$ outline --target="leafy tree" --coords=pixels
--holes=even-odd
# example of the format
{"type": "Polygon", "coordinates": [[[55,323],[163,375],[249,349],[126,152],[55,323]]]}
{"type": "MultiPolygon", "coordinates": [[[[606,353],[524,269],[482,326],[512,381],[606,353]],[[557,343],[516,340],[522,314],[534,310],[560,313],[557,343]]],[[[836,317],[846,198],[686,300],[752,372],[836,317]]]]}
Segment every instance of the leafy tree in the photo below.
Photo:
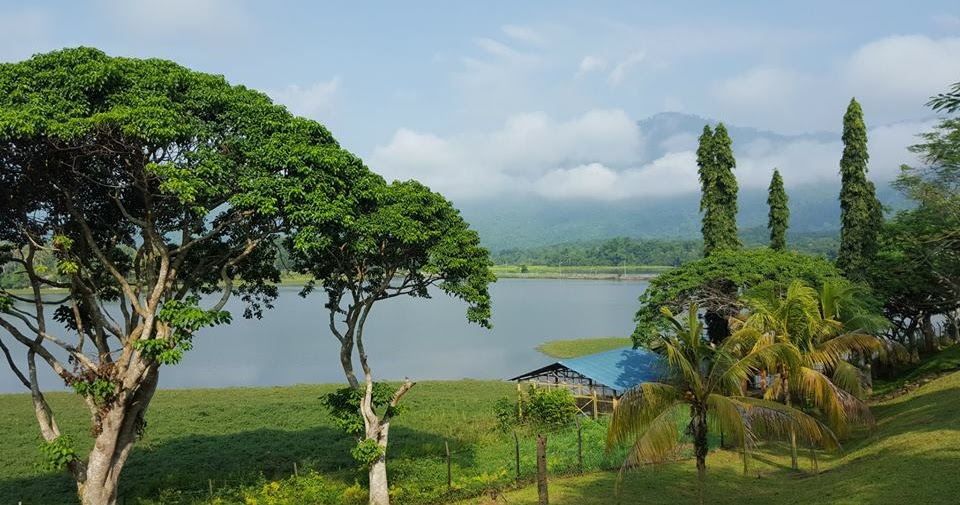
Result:
{"type": "MultiPolygon", "coordinates": [[[[763,282],[770,281],[786,285],[794,279],[800,279],[818,288],[828,279],[842,279],[840,272],[824,258],[791,252],[775,252],[768,249],[756,249],[744,251],[721,251],[699,260],[691,262],[657,276],[639,298],[640,306],[635,316],[636,326],[632,336],[635,345],[647,347],[665,328],[659,312],[663,306],[674,312],[683,310],[691,304],[696,304],[706,310],[720,315],[719,321],[724,331],[728,331],[728,319],[742,310],[741,296],[746,290],[763,282]]],[[[717,342],[723,339],[713,339],[717,342]]]]}
{"type": "MultiPolygon", "coordinates": [[[[901,212],[882,229],[880,250],[871,273],[870,283],[885,297],[887,314],[895,322],[898,336],[912,340],[919,325],[924,331],[927,348],[937,347],[933,340],[932,317],[942,314],[953,321],[954,338],[960,337],[957,330],[960,313],[960,117],[952,116],[943,119],[933,131],[921,135],[922,142],[910,148],[924,163],[920,167],[905,167],[894,185],[917,204],[916,208],[901,212]]],[[[952,85],[950,92],[936,96],[929,104],[937,111],[952,113],[958,111],[960,83],[952,85]]]]}
{"type": "Polygon", "coordinates": [[[668,309],[662,310],[673,331],[656,339],[651,346],[665,357],[668,373],[661,382],[644,383],[627,392],[615,410],[608,434],[607,445],[629,444],[631,449],[623,467],[663,461],[673,455],[680,441],[678,421],[687,420],[686,431],[693,441],[701,493],[705,475],[709,429],[719,429],[742,449],[745,473],[750,451],[762,438],[778,438],[792,430],[806,442],[833,449],[839,446],[831,430],[815,419],[796,409],[775,402],[746,396],[743,387],[747,380],[761,369],[775,363],[792,363],[797,359],[794,348],[788,344],[775,341],[772,336],[749,328],[741,329],[716,346],[703,337],[704,326],[698,318],[698,305],[690,304],[684,322],[674,318],[668,309]]]}
{"type": "MultiPolygon", "coordinates": [[[[888,342],[872,334],[886,327],[886,321],[869,302],[870,297],[864,286],[827,279],[818,291],[802,281],[796,280],[786,286],[765,282],[748,291],[745,297],[746,312],[742,325],[772,336],[795,349],[797,359],[791,362],[778,362],[775,369],[776,375],[769,388],[762,384],[767,399],[782,401],[787,407],[796,404],[816,408],[825,413],[834,432],[845,433],[850,425],[873,425],[873,419],[867,406],[860,400],[864,395],[861,372],[850,360],[860,357],[868,359],[887,356],[888,342]]],[[[792,467],[797,469],[797,442],[795,432],[790,431],[792,467]]],[[[768,370],[760,371],[763,381],[768,370]]]]}
{"type": "Polygon", "coordinates": [[[487,285],[494,280],[487,250],[479,246],[479,238],[447,200],[415,181],[385,183],[377,176],[368,176],[353,194],[356,200],[346,218],[325,227],[314,224],[326,211],[323,206],[315,207],[308,198],[290,217],[294,232],[291,239],[294,261],[313,278],[301,294],[306,297],[317,285],[327,294],[328,327],[340,344],[341,364],[350,387],[364,392],[360,404],[363,427],[362,453],[369,456],[370,503],[385,504],[389,502],[386,468],[386,453],[390,424],[401,399],[414,385],[409,379],[396,391],[380,412],[376,411],[373,376],[365,348],[364,325],[376,302],[400,296],[430,298],[432,286],[468,304],[467,319],[484,327],[490,327],[490,298],[487,285]],[[364,376],[363,387],[353,368],[354,347],[364,376]]]}
{"type": "MultiPolygon", "coordinates": [[[[221,77],[193,72],[168,61],[108,57],[96,49],[78,48],[39,55],[20,63],[0,64],[0,244],[0,263],[18,265],[27,280],[29,295],[0,290],[0,346],[17,378],[31,393],[40,432],[59,462],[73,474],[82,504],[115,504],[120,473],[137,437],[146,428],[145,415],[155,391],[161,367],[178,363],[201,327],[229,323],[231,315],[222,309],[233,294],[247,302],[246,316],[259,316],[277,292],[272,282],[279,280],[269,245],[281,229],[279,216],[288,195],[297,193],[297,174],[307,173],[318,180],[345,180],[347,172],[324,155],[340,149],[326,129],[314,122],[295,118],[260,93],[229,84],[221,77]],[[94,446],[85,457],[70,448],[37,380],[37,360],[47,365],[81,396],[89,409],[94,446]],[[42,269],[41,256],[54,255],[58,276],[52,278],[42,269]],[[64,288],[68,293],[57,301],[44,298],[45,288],[64,288]],[[14,346],[26,354],[26,371],[10,357],[14,346]],[[59,334],[52,322],[61,321],[70,331],[59,334]]],[[[327,196],[333,201],[343,188],[327,184],[327,196]]]]}
{"type": "Polygon", "coordinates": [[[869,156],[867,148],[867,132],[861,107],[855,99],[851,99],[843,120],[843,129],[842,138],[844,146],[843,153],[840,163],[841,185],[840,199],[841,207],[841,242],[837,260],[838,267],[851,279],[862,280],[867,267],[875,254],[877,246],[877,238],[883,220],[881,204],[876,197],[874,184],[866,178],[869,156]]]}
{"type": "Polygon", "coordinates": [[[770,235],[770,249],[777,251],[782,251],[786,250],[786,233],[789,221],[789,217],[788,198],[784,188],[783,180],[778,170],[775,168],[768,191],[768,197],[767,202],[769,207],[768,222],[768,227],[770,235]]]}
{"type": "Polygon", "coordinates": [[[697,153],[697,161],[702,192],[701,197],[700,210],[703,214],[702,228],[704,256],[709,256],[714,250],[729,250],[739,248],[741,244],[737,232],[736,216],[737,212],[737,183],[732,171],[735,166],[735,160],[732,150],[732,143],[724,125],[720,122],[713,133],[706,124],[700,138],[697,153]]]}

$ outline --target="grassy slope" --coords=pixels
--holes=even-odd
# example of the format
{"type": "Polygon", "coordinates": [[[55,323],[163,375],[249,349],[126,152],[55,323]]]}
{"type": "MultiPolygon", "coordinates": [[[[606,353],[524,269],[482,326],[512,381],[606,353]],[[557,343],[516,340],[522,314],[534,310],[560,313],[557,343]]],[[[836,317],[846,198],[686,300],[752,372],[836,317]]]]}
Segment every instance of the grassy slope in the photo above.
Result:
{"type": "Polygon", "coordinates": [[[572,358],[605,351],[627,346],[632,345],[632,340],[628,337],[602,337],[598,338],[589,338],[566,340],[555,340],[544,343],[537,347],[538,351],[549,356],[562,359],[567,358],[572,358]]]}
{"type": "MultiPolygon", "coordinates": [[[[845,451],[835,456],[820,457],[820,475],[789,471],[789,457],[781,451],[759,455],[747,476],[742,475],[740,462],[735,454],[726,451],[712,452],[708,458],[707,503],[714,504],[860,504],[957,504],[960,479],[960,373],[953,373],[930,383],[906,395],[875,406],[874,411],[878,419],[878,430],[870,437],[846,442],[845,451]]],[[[576,477],[552,479],[550,489],[551,503],[597,505],[637,503],[656,504],[695,503],[695,469],[692,460],[637,470],[626,475],[620,497],[612,492],[616,482],[616,472],[600,472],[576,477]]],[[[529,487],[505,495],[511,505],[537,503],[536,488],[529,487]]],[[[801,461],[801,467],[809,470],[810,464],[808,459],[801,461]]]]}
{"type": "Polygon", "coordinates": [[[877,395],[890,393],[906,386],[911,383],[915,383],[926,377],[932,376],[951,371],[960,370],[960,344],[955,344],[939,352],[921,357],[920,362],[900,372],[896,379],[887,381],[879,380],[874,380],[874,394],[877,395]]]}

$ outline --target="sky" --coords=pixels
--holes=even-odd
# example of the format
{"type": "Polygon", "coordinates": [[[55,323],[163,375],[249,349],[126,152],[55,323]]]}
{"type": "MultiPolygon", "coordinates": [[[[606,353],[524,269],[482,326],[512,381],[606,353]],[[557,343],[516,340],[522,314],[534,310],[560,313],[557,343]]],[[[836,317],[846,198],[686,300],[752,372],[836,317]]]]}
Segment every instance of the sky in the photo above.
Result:
{"type": "MultiPolygon", "coordinates": [[[[391,179],[416,178],[456,200],[506,194],[611,200],[696,190],[694,171],[692,138],[668,139],[671,149],[654,160],[636,121],[661,112],[681,112],[780,133],[839,132],[844,109],[853,95],[862,103],[871,138],[871,176],[880,180],[893,178],[900,163],[915,162],[905,149],[936,120],[923,103],[960,79],[960,9],[955,2],[651,2],[495,1],[322,2],[215,0],[121,0],[0,2],[0,61],[11,62],[63,47],[95,46],[112,55],[168,58],[194,70],[225,75],[231,82],[262,90],[294,112],[326,124],[345,148],[363,157],[370,167],[391,179]]],[[[774,164],[782,169],[788,185],[836,176],[840,142],[800,140],[780,145],[736,144],[741,185],[765,185],[774,164]]]]}

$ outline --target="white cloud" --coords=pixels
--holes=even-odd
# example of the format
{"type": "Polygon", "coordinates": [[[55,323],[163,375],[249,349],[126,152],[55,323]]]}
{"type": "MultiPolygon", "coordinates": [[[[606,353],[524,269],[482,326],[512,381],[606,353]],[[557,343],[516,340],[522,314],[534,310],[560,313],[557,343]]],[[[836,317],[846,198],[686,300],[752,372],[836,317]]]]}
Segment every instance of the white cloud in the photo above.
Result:
{"type": "Polygon", "coordinates": [[[302,87],[298,85],[290,85],[283,89],[267,92],[276,102],[287,106],[290,111],[297,115],[321,121],[328,120],[333,108],[335,96],[340,86],[340,78],[337,76],[328,81],[322,81],[306,87],[302,87]]]}
{"type": "Polygon", "coordinates": [[[500,28],[502,32],[509,37],[521,42],[536,45],[543,45],[545,41],[541,35],[531,28],[517,25],[505,25],[500,28]]]}
{"type": "Polygon", "coordinates": [[[772,106],[779,108],[786,102],[795,97],[808,79],[804,76],[793,70],[769,67],[761,67],[750,70],[743,74],[717,83],[712,86],[712,93],[719,99],[738,107],[753,107],[767,109],[772,106]]]}
{"type": "Polygon", "coordinates": [[[642,51],[637,51],[629,55],[623,60],[615,66],[608,76],[608,82],[612,85],[616,86],[622,83],[630,69],[643,61],[647,55],[642,51]]]}
{"type": "Polygon", "coordinates": [[[565,121],[558,121],[542,113],[531,113],[512,116],[498,129],[487,132],[456,135],[448,138],[404,129],[399,130],[387,145],[376,148],[369,161],[372,167],[389,179],[416,178],[436,189],[452,196],[473,196],[490,195],[498,192],[529,191],[532,183],[553,169],[598,163],[614,166],[629,164],[640,158],[642,147],[641,137],[636,123],[621,110],[595,110],[565,121]]]}
{"type": "Polygon", "coordinates": [[[921,35],[885,37],[860,47],[846,62],[843,77],[848,89],[862,102],[869,116],[871,109],[874,116],[888,121],[900,119],[914,111],[920,112],[930,96],[943,91],[951,84],[960,79],[960,38],[946,38],[934,39],[921,35]]]}
{"type": "Polygon", "coordinates": [[[607,66],[606,61],[598,57],[587,55],[581,61],[577,72],[574,76],[578,78],[592,72],[605,70],[607,66]]]}
{"type": "Polygon", "coordinates": [[[952,14],[941,14],[933,16],[933,22],[938,26],[946,30],[955,31],[960,30],[960,16],[952,14]]]}
{"type": "Polygon", "coordinates": [[[185,34],[211,38],[240,34],[251,26],[251,19],[239,2],[228,0],[165,0],[161,2],[152,0],[101,0],[100,4],[119,28],[138,35],[164,39],[174,39],[185,34]]]}
{"type": "MultiPolygon", "coordinates": [[[[680,132],[659,142],[666,153],[651,161],[646,161],[643,134],[634,122],[621,111],[596,110],[565,121],[557,121],[542,113],[525,114],[512,117],[496,130],[445,137],[406,129],[399,130],[387,145],[375,149],[369,165],[389,179],[417,179],[450,197],[463,198],[513,194],[532,194],[555,199],[585,199],[608,200],[643,197],[657,197],[693,193],[699,190],[696,162],[696,133],[680,132]]],[[[775,137],[762,137],[748,143],[733,139],[737,161],[736,176],[742,188],[762,189],[767,186],[773,168],[780,168],[788,187],[825,183],[836,184],[842,146],[839,140],[820,141],[803,138],[780,140],[775,137]]],[[[915,162],[915,157],[905,149],[916,142],[916,134],[930,129],[932,123],[901,123],[868,131],[871,158],[870,177],[877,181],[888,181],[896,175],[900,164],[915,162]]]]}

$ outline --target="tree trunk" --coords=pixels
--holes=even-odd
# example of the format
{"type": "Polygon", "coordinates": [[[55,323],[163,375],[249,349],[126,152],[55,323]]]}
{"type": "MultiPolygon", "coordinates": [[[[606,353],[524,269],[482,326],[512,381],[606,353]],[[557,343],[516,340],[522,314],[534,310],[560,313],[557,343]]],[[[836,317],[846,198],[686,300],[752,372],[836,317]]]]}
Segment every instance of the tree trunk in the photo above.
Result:
{"type": "Polygon", "coordinates": [[[926,351],[929,352],[934,351],[939,349],[939,345],[937,341],[936,334],[932,320],[932,316],[929,314],[925,314],[921,325],[924,338],[924,346],[926,351]]]}
{"type": "Polygon", "coordinates": [[[360,405],[360,409],[364,422],[366,440],[375,440],[381,450],[379,456],[371,466],[368,473],[369,481],[369,505],[389,505],[389,488],[386,467],[386,459],[389,431],[391,418],[389,413],[396,407],[403,395],[411,389],[415,384],[408,380],[395,393],[382,419],[378,417],[373,408],[372,398],[373,384],[371,375],[367,373],[365,378],[366,386],[365,393],[360,405]]]}
{"type": "Polygon", "coordinates": [[[705,487],[706,469],[706,459],[708,452],[708,439],[707,412],[705,407],[696,411],[694,416],[693,439],[698,477],[698,495],[699,503],[703,504],[705,487]]]}
{"type": "Polygon", "coordinates": [[[138,427],[142,421],[145,411],[155,392],[158,377],[157,365],[150,365],[138,389],[125,398],[121,397],[99,413],[99,432],[96,437],[94,446],[88,457],[85,470],[77,476],[78,494],[83,505],[113,505],[117,503],[118,484],[122,468],[134,444],[137,434],[138,427]]]}
{"type": "MultiPolygon", "coordinates": [[[[791,426],[789,434],[790,438],[791,460],[791,469],[798,470],[798,452],[796,430],[794,426],[791,426]]],[[[783,367],[781,374],[781,379],[783,383],[784,395],[784,404],[788,407],[792,407],[792,401],[789,380],[789,372],[783,367]]]]}

